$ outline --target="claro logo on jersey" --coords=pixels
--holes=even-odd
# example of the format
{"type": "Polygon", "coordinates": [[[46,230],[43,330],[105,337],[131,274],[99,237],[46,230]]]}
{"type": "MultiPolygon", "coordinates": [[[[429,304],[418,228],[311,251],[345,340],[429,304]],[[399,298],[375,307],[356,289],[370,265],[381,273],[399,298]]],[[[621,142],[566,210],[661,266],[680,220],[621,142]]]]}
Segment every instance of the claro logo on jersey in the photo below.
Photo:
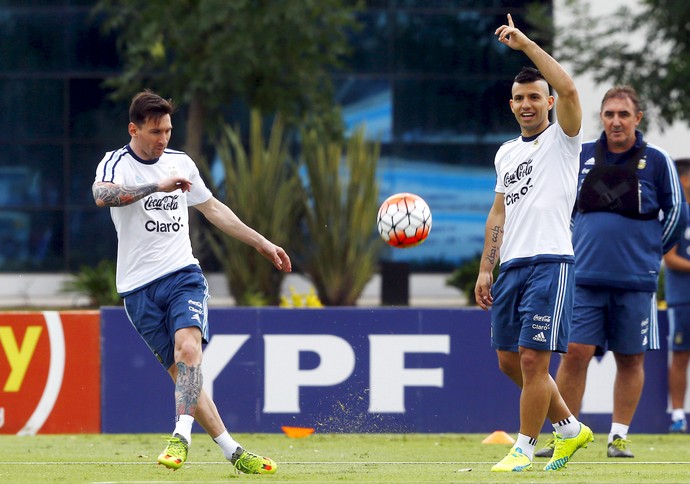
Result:
{"type": "Polygon", "coordinates": [[[180,231],[183,226],[180,222],[181,222],[181,217],[173,217],[173,222],[163,222],[154,220],[150,220],[145,223],[145,229],[150,232],[164,233],[175,232],[180,231]]]}
{"type": "Polygon", "coordinates": [[[97,312],[69,313],[47,312],[0,314],[0,434],[32,435],[38,433],[98,432],[100,427],[100,381],[99,316],[97,312]]]}

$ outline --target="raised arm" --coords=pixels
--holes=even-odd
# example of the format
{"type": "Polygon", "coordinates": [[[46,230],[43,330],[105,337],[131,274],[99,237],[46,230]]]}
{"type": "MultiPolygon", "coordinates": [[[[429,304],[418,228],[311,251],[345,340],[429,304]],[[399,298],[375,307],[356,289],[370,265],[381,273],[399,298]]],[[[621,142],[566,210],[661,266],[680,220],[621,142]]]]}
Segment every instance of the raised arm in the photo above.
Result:
{"type": "Polygon", "coordinates": [[[581,128],[582,120],[582,111],[577,90],[571,77],[560,64],[537,44],[514,26],[512,16],[508,14],[508,25],[502,25],[495,31],[499,41],[513,49],[521,51],[527,55],[557,94],[556,110],[559,124],[565,133],[572,137],[578,134],[581,128]]]}
{"type": "Polygon", "coordinates": [[[127,186],[106,182],[95,182],[92,186],[92,192],[96,205],[100,207],[117,207],[129,205],[155,192],[170,192],[180,189],[184,192],[190,190],[192,183],[184,178],[180,177],[173,177],[152,183],[135,186],[127,186]]]}

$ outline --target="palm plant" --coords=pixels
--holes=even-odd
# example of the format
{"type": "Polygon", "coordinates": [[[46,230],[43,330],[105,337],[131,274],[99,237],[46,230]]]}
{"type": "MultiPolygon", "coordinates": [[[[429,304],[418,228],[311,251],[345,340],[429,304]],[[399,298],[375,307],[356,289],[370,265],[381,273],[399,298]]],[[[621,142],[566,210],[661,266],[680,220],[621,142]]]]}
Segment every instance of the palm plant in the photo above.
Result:
{"type": "Polygon", "coordinates": [[[72,279],[65,282],[61,290],[66,293],[72,293],[87,296],[89,299],[89,307],[113,306],[122,305],[123,302],[118,293],[116,287],[116,263],[111,260],[102,260],[95,267],[87,266],[82,266],[72,279]]]}
{"type": "Polygon", "coordinates": [[[308,192],[308,200],[305,208],[308,236],[305,257],[305,271],[310,277],[317,291],[319,299],[326,305],[355,305],[365,286],[376,270],[380,244],[374,232],[376,218],[378,195],[378,184],[376,178],[376,168],[380,153],[380,143],[365,140],[364,129],[360,128],[346,142],[328,140],[315,129],[303,133],[302,157],[306,167],[308,192]]]}
{"type": "MultiPolygon", "coordinates": [[[[248,150],[244,147],[239,130],[225,125],[216,148],[225,173],[224,179],[217,183],[215,190],[245,223],[290,252],[304,205],[302,188],[296,164],[289,154],[288,144],[284,135],[284,124],[279,115],[275,118],[267,142],[262,133],[263,126],[261,112],[252,109],[248,150]]],[[[238,305],[278,305],[280,298],[280,289],[285,274],[276,269],[253,248],[225,234],[216,227],[204,227],[204,233],[214,255],[221,265],[228,282],[230,292],[238,305]]],[[[210,174],[206,172],[206,179],[211,180],[210,174]]]]}

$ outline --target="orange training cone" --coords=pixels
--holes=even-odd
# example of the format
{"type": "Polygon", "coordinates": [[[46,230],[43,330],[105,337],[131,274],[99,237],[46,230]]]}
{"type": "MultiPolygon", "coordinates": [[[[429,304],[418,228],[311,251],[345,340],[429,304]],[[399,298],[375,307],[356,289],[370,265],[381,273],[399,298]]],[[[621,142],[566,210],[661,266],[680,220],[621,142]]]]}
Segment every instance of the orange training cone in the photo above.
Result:
{"type": "Polygon", "coordinates": [[[282,426],[281,429],[288,437],[293,438],[301,438],[306,437],[312,434],[315,430],[314,428],[296,427],[286,426],[282,426]]]}
{"type": "Polygon", "coordinates": [[[514,444],[515,440],[509,435],[503,431],[494,431],[481,442],[484,444],[514,444]]]}

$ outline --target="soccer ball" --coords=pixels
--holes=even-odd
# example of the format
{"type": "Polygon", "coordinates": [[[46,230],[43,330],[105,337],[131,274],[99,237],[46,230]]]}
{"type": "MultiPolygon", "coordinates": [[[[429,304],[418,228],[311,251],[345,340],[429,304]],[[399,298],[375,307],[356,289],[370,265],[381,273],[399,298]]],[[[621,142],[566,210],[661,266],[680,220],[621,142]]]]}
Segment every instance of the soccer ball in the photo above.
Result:
{"type": "Polygon", "coordinates": [[[389,197],[383,202],[378,211],[377,224],[378,231],[382,238],[390,245],[397,248],[406,248],[413,247],[423,242],[427,237],[430,231],[432,223],[432,215],[429,207],[423,199],[417,195],[410,193],[399,193],[389,197]]]}

